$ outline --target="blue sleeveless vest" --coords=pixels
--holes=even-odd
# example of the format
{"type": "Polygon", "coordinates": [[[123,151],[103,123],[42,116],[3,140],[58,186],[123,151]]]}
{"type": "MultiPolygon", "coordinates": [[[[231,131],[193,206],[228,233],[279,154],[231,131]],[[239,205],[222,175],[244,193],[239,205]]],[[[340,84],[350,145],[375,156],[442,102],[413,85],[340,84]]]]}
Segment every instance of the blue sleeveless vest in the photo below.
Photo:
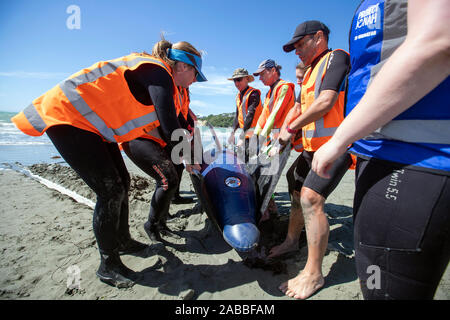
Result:
{"type": "MultiPolygon", "coordinates": [[[[414,105],[369,136],[355,142],[351,149],[352,153],[365,158],[375,158],[434,170],[450,172],[450,80],[448,76],[443,82],[414,105]]],[[[363,0],[357,10],[353,19],[349,37],[351,64],[351,70],[349,74],[346,115],[357,105],[371,82],[385,62],[404,40],[407,33],[407,0],[363,0]]]]}

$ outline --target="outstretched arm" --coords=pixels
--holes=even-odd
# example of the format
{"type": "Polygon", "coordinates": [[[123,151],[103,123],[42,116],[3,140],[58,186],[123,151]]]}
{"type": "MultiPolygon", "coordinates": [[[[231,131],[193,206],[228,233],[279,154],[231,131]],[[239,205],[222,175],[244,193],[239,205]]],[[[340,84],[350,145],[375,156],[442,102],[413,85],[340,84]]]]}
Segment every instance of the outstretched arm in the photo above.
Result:
{"type": "Polygon", "coordinates": [[[316,152],[313,160],[312,169],[322,177],[327,177],[327,171],[335,159],[345,152],[348,146],[355,141],[366,136],[387,123],[413,105],[448,77],[450,73],[450,8],[448,0],[435,0],[431,1],[411,0],[408,3],[408,33],[405,40],[386,62],[377,75],[359,103],[343,121],[331,139],[316,152]]]}

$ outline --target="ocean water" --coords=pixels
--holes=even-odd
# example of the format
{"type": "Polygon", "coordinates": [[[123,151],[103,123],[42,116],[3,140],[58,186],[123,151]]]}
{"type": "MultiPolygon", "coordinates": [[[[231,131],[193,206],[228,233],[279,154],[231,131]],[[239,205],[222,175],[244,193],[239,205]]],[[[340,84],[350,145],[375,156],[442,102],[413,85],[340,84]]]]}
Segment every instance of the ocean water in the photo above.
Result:
{"type": "MultiPolygon", "coordinates": [[[[30,165],[38,163],[64,163],[64,159],[60,158],[59,154],[46,134],[39,137],[34,137],[26,135],[16,128],[10,119],[17,113],[5,112],[0,112],[0,166],[7,164],[13,164],[17,162],[23,165],[30,165]]],[[[204,150],[212,148],[215,144],[211,133],[208,127],[199,127],[201,133],[202,143],[204,150]]],[[[221,145],[225,144],[231,131],[231,128],[215,128],[214,130],[221,145]]],[[[126,156],[123,152],[124,159],[126,156]]]]}

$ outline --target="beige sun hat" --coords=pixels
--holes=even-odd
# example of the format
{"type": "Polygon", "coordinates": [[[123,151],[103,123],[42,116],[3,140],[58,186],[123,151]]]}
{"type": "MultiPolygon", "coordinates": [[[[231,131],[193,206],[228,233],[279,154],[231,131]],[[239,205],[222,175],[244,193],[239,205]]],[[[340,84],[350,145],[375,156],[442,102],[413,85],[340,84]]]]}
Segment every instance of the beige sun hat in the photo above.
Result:
{"type": "Polygon", "coordinates": [[[242,68],[239,68],[234,71],[232,77],[227,79],[229,80],[233,80],[239,78],[248,77],[250,82],[254,81],[254,78],[251,74],[250,76],[248,72],[246,69],[242,68]]]}

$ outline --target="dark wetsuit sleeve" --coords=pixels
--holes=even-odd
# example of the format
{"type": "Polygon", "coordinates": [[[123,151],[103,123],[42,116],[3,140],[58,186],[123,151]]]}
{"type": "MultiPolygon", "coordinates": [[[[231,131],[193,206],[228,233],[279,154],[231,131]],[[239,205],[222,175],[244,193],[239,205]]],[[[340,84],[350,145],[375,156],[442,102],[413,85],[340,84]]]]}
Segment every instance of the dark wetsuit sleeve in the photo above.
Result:
{"type": "Polygon", "coordinates": [[[139,86],[143,89],[145,88],[147,92],[141,92],[140,99],[135,97],[140,101],[147,99],[146,104],[153,104],[160,123],[160,133],[164,141],[171,146],[175,145],[178,141],[172,142],[171,137],[173,131],[181,127],[176,114],[175,105],[173,99],[173,82],[169,74],[163,68],[148,64],[144,64],[134,71],[132,72],[132,76],[130,79],[139,81],[135,85],[135,89],[133,93],[136,96],[135,92],[139,92],[139,86]]]}
{"type": "Polygon", "coordinates": [[[255,114],[256,108],[258,105],[260,101],[260,95],[261,94],[256,91],[254,91],[250,94],[249,99],[248,106],[248,110],[245,122],[244,123],[244,129],[243,127],[244,132],[250,128],[255,114]]]}
{"type": "Polygon", "coordinates": [[[327,68],[327,71],[325,75],[321,86],[320,91],[325,90],[333,90],[339,92],[342,84],[349,69],[350,59],[349,55],[345,52],[341,50],[337,50],[333,52],[332,51],[327,68]]]}
{"type": "Polygon", "coordinates": [[[239,123],[238,119],[239,115],[238,107],[236,105],[235,119],[234,117],[233,128],[234,131],[238,129],[239,127],[239,123]]]}
{"type": "Polygon", "coordinates": [[[178,120],[180,124],[181,127],[185,129],[188,129],[189,124],[187,120],[186,120],[181,112],[180,112],[178,116],[178,120]]]}
{"type": "Polygon", "coordinates": [[[188,116],[187,121],[189,125],[190,125],[193,129],[195,125],[195,121],[192,117],[190,112],[188,112],[188,116]]]}

